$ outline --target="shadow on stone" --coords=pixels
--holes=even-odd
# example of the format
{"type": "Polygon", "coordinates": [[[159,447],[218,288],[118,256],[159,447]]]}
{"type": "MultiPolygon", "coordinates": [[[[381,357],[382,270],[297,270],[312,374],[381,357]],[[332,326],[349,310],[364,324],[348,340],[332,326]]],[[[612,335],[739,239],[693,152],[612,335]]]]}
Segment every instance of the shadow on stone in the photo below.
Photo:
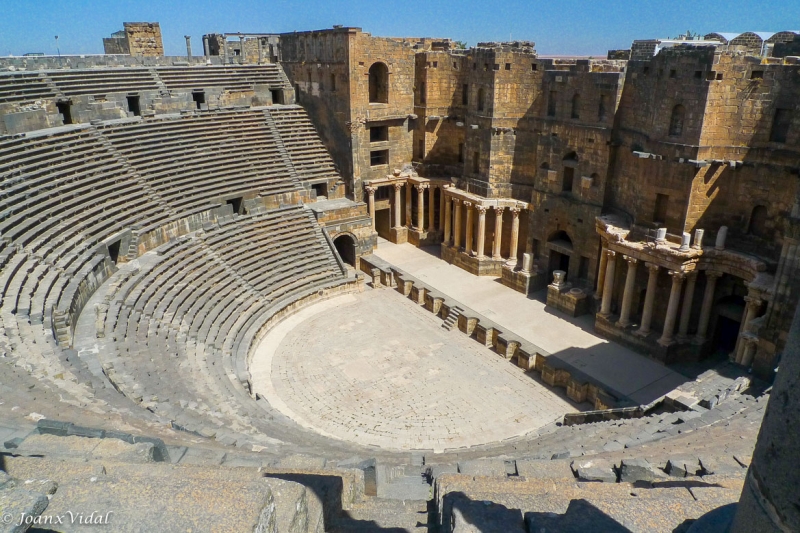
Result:
{"type": "Polygon", "coordinates": [[[591,531],[601,531],[605,533],[630,533],[629,529],[623,526],[584,499],[571,500],[565,514],[531,512],[525,513],[525,522],[528,531],[557,531],[561,533],[585,533],[591,531]]]}

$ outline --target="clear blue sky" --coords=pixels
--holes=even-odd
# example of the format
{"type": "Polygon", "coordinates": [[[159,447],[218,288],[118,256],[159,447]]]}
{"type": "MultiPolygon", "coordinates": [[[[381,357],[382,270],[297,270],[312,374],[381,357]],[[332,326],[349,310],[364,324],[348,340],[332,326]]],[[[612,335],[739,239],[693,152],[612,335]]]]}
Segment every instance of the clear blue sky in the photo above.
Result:
{"type": "Polygon", "coordinates": [[[360,27],[377,36],[425,36],[448,37],[474,44],[479,41],[518,39],[535,41],[540,54],[604,55],[607,49],[628,47],[633,39],[671,37],[689,30],[702,33],[716,32],[800,30],[800,1],[728,0],[691,1],[683,0],[598,0],[594,1],[554,0],[547,2],[516,0],[453,0],[448,2],[403,0],[301,1],[279,0],[0,0],[0,55],[19,55],[29,52],[56,53],[55,35],[59,35],[60,51],[65,54],[102,53],[102,38],[122,28],[123,21],[160,22],[167,55],[185,55],[184,35],[191,35],[195,54],[202,53],[201,35],[216,32],[282,32],[328,28],[335,24],[360,27]]]}

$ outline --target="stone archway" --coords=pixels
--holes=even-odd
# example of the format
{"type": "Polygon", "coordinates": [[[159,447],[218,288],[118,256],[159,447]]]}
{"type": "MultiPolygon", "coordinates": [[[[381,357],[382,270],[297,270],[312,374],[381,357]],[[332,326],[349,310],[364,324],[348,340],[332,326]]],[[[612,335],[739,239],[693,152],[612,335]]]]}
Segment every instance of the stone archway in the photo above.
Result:
{"type": "Polygon", "coordinates": [[[356,264],[356,242],[353,236],[345,233],[338,236],[332,241],[336,250],[343,262],[346,263],[355,268],[356,264]]]}

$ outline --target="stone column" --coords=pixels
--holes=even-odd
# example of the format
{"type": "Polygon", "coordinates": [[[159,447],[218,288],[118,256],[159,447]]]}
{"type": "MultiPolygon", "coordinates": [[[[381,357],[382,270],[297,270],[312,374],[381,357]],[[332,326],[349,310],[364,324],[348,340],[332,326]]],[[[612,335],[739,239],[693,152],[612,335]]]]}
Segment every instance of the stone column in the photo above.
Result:
{"type": "Polygon", "coordinates": [[[474,229],[472,203],[464,200],[463,205],[467,209],[466,216],[466,234],[465,241],[464,250],[467,255],[472,255],[472,245],[474,229]]]}
{"type": "Polygon", "coordinates": [[[636,333],[638,335],[644,337],[649,334],[652,319],[655,295],[657,290],[657,284],[660,267],[656,264],[652,263],[645,263],[646,268],[649,270],[649,274],[643,312],[640,326],[636,333]]]}
{"type": "Polygon", "coordinates": [[[612,297],[615,271],[615,262],[616,252],[612,250],[605,250],[605,255],[607,259],[607,263],[600,314],[606,317],[610,316],[611,312],[611,301],[612,297]]]}
{"type": "Polygon", "coordinates": [[[512,217],[511,237],[509,249],[509,257],[506,264],[513,267],[518,263],[517,253],[519,233],[519,217],[520,209],[517,207],[512,207],[510,210],[512,217]]]}
{"type": "Polygon", "coordinates": [[[750,321],[754,318],[762,304],[763,303],[761,299],[749,295],[744,298],[746,303],[741,324],[740,325],[739,336],[736,347],[734,352],[735,356],[735,362],[742,364],[743,352],[743,348],[742,338],[748,331],[750,321]]]}
{"type": "Polygon", "coordinates": [[[375,223],[375,197],[376,187],[366,186],[365,189],[368,194],[368,204],[369,214],[371,218],[371,227],[373,234],[376,230],[375,223]]]}
{"type": "Polygon", "coordinates": [[[685,343],[688,339],[688,328],[691,314],[697,276],[697,271],[693,271],[688,273],[681,312],[679,325],[678,340],[685,343]]]}
{"type": "Polygon", "coordinates": [[[503,214],[504,208],[505,207],[495,206],[495,226],[493,244],[492,259],[498,261],[502,260],[501,250],[502,240],[503,214]]]}
{"type": "Polygon", "coordinates": [[[670,271],[669,273],[672,277],[672,285],[663,332],[661,337],[657,342],[662,346],[667,347],[673,343],[673,334],[679,305],[682,286],[685,274],[679,271],[670,271]]]}
{"type": "MultiPolygon", "coordinates": [[[[439,224],[438,229],[443,231],[446,223],[445,220],[450,216],[446,212],[446,204],[449,203],[449,199],[445,197],[446,186],[439,186],[440,194],[440,203],[439,220],[439,224]]],[[[447,240],[444,241],[447,242],[447,240]]]]}
{"type": "Polygon", "coordinates": [[[798,490],[800,486],[800,469],[797,464],[800,453],[800,441],[797,437],[796,417],[800,407],[800,310],[795,312],[773,387],[760,428],[758,438],[732,525],[727,531],[734,533],[754,533],[800,531],[800,508],[797,504],[798,490]]]}
{"type": "Polygon", "coordinates": [[[751,333],[746,333],[742,335],[742,355],[740,364],[746,368],[750,368],[753,362],[758,344],[758,337],[751,333]]]}
{"type": "Polygon", "coordinates": [[[210,56],[210,49],[209,40],[207,35],[204,35],[202,39],[203,43],[204,54],[205,58],[210,56]]]}
{"type": "Polygon", "coordinates": [[[436,187],[430,183],[428,186],[429,191],[428,220],[428,232],[434,232],[436,228],[435,217],[435,193],[436,187]]]}
{"type": "Polygon", "coordinates": [[[418,205],[417,216],[417,228],[419,232],[424,232],[424,192],[428,185],[424,183],[420,184],[416,185],[417,193],[417,201],[418,205]]]}
{"type": "Polygon", "coordinates": [[[694,343],[700,345],[704,343],[706,339],[707,330],[709,325],[711,312],[714,301],[715,286],[718,279],[722,276],[722,272],[712,271],[705,271],[706,283],[699,321],[697,333],[694,339],[694,343]]]}
{"type": "Polygon", "coordinates": [[[395,183],[394,186],[395,193],[394,194],[394,203],[393,207],[394,223],[394,228],[401,228],[401,189],[404,185],[400,183],[395,183]]]}
{"type": "Polygon", "coordinates": [[[603,241],[602,246],[600,257],[600,262],[598,272],[597,286],[596,293],[597,297],[602,297],[604,290],[604,284],[606,275],[607,261],[607,253],[608,249],[606,245],[605,241],[603,241]]]}
{"type": "Polygon", "coordinates": [[[452,198],[452,202],[455,206],[454,213],[453,244],[457,253],[459,249],[461,244],[462,215],[462,201],[456,198],[452,198]]]}
{"type": "Polygon", "coordinates": [[[478,211],[478,224],[477,247],[476,254],[479,260],[485,258],[484,252],[485,244],[486,220],[485,214],[486,214],[487,207],[479,205],[474,208],[478,211]]]}
{"type": "Polygon", "coordinates": [[[191,61],[192,55],[191,40],[191,36],[187,35],[185,35],[186,44],[187,52],[187,59],[191,61]]]}
{"type": "Polygon", "coordinates": [[[228,44],[227,37],[226,35],[222,35],[222,40],[223,64],[226,65],[228,64],[228,44]]]}
{"type": "Polygon", "coordinates": [[[626,256],[622,256],[628,264],[622,302],[622,306],[619,320],[617,323],[618,326],[624,328],[630,325],[630,314],[636,276],[636,272],[638,264],[638,260],[632,257],[626,256]]]}
{"type": "Polygon", "coordinates": [[[406,202],[405,206],[406,216],[406,226],[410,228],[413,224],[412,207],[412,190],[413,186],[411,182],[406,182],[406,202]]]}
{"type": "Polygon", "coordinates": [[[240,45],[240,62],[241,64],[245,64],[246,60],[245,43],[245,38],[243,35],[239,35],[240,45]]]}
{"type": "Polygon", "coordinates": [[[258,40],[258,65],[262,64],[263,60],[263,47],[264,41],[263,39],[259,37],[258,40]]]}
{"type": "Polygon", "coordinates": [[[449,244],[451,235],[452,221],[451,222],[452,214],[452,201],[450,197],[446,197],[443,189],[441,198],[443,199],[444,205],[441,211],[444,215],[443,230],[443,241],[445,244],[449,244]]]}

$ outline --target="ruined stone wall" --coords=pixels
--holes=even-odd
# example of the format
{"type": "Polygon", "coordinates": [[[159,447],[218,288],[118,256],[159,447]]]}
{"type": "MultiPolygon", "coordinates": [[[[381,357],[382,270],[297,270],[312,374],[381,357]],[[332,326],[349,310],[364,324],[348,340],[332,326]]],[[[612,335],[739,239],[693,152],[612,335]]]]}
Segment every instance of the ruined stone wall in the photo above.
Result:
{"type": "Polygon", "coordinates": [[[384,177],[394,169],[411,163],[413,155],[413,125],[408,117],[414,113],[415,52],[412,43],[397,39],[379,38],[359,31],[351,34],[349,41],[350,97],[352,103],[351,107],[353,175],[352,189],[356,199],[361,201],[363,193],[362,181],[384,177]],[[388,69],[388,103],[370,103],[369,70],[375,63],[383,63],[388,69]],[[370,142],[370,127],[388,127],[388,141],[370,142]],[[371,153],[388,149],[388,164],[371,164],[371,153]]]}
{"type": "Polygon", "coordinates": [[[465,126],[464,119],[466,108],[463,104],[463,90],[466,78],[465,56],[459,52],[437,51],[416,53],[415,80],[415,113],[418,117],[414,133],[414,161],[422,164],[422,172],[428,176],[460,176],[463,172],[465,159],[463,150],[465,135],[465,126]]]}
{"type": "Polygon", "coordinates": [[[349,40],[355,29],[335,29],[324,32],[310,32],[283,34],[280,39],[283,69],[295,90],[297,102],[306,109],[322,141],[330,153],[347,186],[348,193],[352,193],[352,180],[353,174],[351,140],[351,104],[350,93],[349,40]]]}
{"type": "MultiPolygon", "coordinates": [[[[538,67],[542,71],[540,96],[517,133],[520,138],[520,131],[534,140],[534,150],[527,154],[522,166],[532,179],[533,190],[530,201],[534,207],[531,217],[530,236],[535,263],[541,271],[551,272],[555,267],[548,241],[561,238],[558,233],[565,232],[573,246],[567,277],[573,284],[593,287],[599,260],[599,241],[594,225],[603,208],[610,156],[610,143],[615,111],[623,81],[622,65],[616,62],[579,60],[571,63],[543,60],[538,67]],[[569,170],[572,174],[571,188],[565,175],[569,170]]],[[[524,161],[517,160],[515,167],[524,161]]],[[[523,181],[517,176],[514,181],[523,181]]]]}
{"type": "Polygon", "coordinates": [[[123,37],[112,37],[110,38],[103,38],[104,52],[106,54],[116,55],[129,54],[129,51],[127,39],[123,37]]]}
{"type": "Polygon", "coordinates": [[[164,52],[160,27],[159,23],[133,22],[125,22],[124,26],[130,55],[135,56],[163,56],[164,52]]]}

